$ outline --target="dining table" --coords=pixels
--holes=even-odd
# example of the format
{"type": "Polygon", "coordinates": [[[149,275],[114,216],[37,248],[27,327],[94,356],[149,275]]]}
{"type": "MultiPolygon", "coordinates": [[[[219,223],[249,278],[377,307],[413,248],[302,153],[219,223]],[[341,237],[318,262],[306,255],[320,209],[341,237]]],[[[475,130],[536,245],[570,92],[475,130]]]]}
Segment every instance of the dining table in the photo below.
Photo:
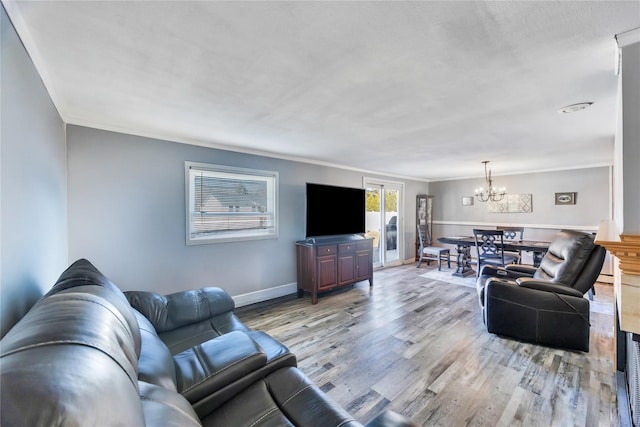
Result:
{"type": "MultiPolygon", "coordinates": [[[[440,243],[456,245],[457,257],[457,266],[456,270],[452,275],[458,277],[466,277],[477,274],[472,266],[471,247],[475,247],[475,238],[472,236],[452,236],[450,237],[441,237],[437,239],[440,243]]],[[[504,251],[527,251],[533,253],[533,266],[538,267],[544,255],[549,248],[550,242],[525,240],[504,240],[502,245],[504,251]]]]}

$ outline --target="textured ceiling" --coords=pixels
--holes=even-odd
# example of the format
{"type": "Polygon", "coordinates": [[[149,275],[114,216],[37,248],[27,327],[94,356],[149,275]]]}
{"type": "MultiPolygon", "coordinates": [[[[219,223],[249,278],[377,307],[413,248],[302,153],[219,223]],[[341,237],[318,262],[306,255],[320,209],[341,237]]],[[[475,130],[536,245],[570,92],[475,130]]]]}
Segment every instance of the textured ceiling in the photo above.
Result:
{"type": "Polygon", "coordinates": [[[481,160],[490,160],[494,175],[612,164],[616,114],[615,35],[640,27],[640,1],[552,2],[366,2],[144,2],[2,1],[65,122],[170,140],[342,166],[390,175],[435,180],[483,175],[481,160]],[[587,101],[595,102],[590,108],[570,115],[556,112],[565,105],[587,101]]]}

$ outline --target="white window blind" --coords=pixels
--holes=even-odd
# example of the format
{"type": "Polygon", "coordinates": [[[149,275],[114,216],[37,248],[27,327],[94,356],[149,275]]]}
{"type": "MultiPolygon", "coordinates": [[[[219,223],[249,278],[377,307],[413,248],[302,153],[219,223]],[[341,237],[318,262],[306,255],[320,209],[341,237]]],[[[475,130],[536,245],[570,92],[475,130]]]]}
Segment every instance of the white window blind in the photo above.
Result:
{"type": "Polygon", "coordinates": [[[228,241],[277,238],[277,198],[278,172],[236,168],[189,162],[185,163],[187,195],[187,244],[197,244],[228,241]]]}

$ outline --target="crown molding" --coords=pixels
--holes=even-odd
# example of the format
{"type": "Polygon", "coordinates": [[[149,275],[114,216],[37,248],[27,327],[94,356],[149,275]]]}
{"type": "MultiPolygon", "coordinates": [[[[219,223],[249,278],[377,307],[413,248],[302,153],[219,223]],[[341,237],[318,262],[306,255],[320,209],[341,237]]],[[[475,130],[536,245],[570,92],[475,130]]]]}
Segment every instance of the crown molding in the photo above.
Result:
{"type": "Polygon", "coordinates": [[[623,33],[617,34],[615,37],[620,48],[636,43],[640,43],[640,27],[627,31],[623,33]]]}

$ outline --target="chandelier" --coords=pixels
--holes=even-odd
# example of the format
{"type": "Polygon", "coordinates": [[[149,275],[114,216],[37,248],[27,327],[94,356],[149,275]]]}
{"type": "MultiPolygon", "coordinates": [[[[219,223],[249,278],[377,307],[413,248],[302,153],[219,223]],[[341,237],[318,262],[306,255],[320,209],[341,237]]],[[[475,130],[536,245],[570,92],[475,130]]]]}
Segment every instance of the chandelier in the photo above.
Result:
{"type": "Polygon", "coordinates": [[[475,195],[479,201],[484,202],[490,201],[495,202],[501,201],[504,197],[506,193],[506,188],[502,187],[498,188],[493,185],[490,168],[487,173],[487,165],[490,161],[483,161],[485,172],[485,180],[487,183],[488,189],[484,191],[483,187],[477,188],[475,191],[475,195]]]}

